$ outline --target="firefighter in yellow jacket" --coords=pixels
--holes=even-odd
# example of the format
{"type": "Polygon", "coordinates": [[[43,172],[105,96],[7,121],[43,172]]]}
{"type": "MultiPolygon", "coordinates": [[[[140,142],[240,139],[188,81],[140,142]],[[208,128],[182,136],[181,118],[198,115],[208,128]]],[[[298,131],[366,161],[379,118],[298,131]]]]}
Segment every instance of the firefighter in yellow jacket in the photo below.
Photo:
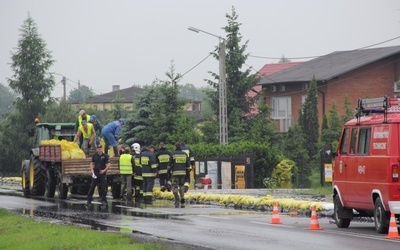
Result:
{"type": "Polygon", "coordinates": [[[173,181],[168,181],[168,185],[172,185],[172,191],[174,196],[175,202],[175,208],[179,208],[179,202],[181,208],[185,208],[185,200],[184,195],[185,191],[185,187],[184,185],[190,173],[190,159],[188,155],[183,151],[181,147],[181,143],[175,143],[176,150],[171,153],[171,159],[170,166],[168,170],[168,177],[173,181]]]}
{"type": "Polygon", "coordinates": [[[85,120],[82,120],[82,125],[80,125],[76,134],[74,138],[74,142],[78,142],[77,141],[82,135],[83,139],[82,144],[81,143],[81,148],[85,153],[88,158],[89,153],[89,149],[93,144],[95,137],[95,133],[94,129],[93,124],[89,123],[85,120]]]}

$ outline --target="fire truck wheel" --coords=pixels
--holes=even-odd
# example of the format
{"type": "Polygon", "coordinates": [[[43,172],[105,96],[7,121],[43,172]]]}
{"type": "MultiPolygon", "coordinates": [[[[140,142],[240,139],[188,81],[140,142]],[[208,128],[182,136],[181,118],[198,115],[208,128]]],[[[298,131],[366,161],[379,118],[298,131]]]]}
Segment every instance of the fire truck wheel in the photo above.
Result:
{"type": "Polygon", "coordinates": [[[46,169],[38,157],[32,156],[30,161],[29,168],[29,190],[31,195],[36,196],[42,196],[45,194],[46,180],[46,169]]]}
{"type": "Polygon", "coordinates": [[[375,199],[374,215],[374,219],[376,231],[379,233],[387,233],[389,228],[389,220],[390,218],[388,214],[385,210],[382,203],[380,198],[379,197],[375,199]]]}
{"type": "Polygon", "coordinates": [[[340,228],[348,228],[350,224],[351,220],[351,219],[340,218],[339,211],[343,211],[344,208],[343,207],[340,200],[339,195],[337,195],[335,196],[334,205],[334,218],[336,222],[337,227],[340,228]]]}

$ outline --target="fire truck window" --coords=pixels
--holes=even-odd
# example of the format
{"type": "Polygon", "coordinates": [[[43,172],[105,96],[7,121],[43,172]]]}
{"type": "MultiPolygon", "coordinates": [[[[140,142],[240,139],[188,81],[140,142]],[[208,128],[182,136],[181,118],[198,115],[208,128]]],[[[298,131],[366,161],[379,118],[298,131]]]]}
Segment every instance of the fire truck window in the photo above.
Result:
{"type": "Polygon", "coordinates": [[[348,150],[348,143],[349,133],[349,129],[346,128],[343,133],[340,147],[340,153],[343,154],[347,154],[348,150]]]}
{"type": "Polygon", "coordinates": [[[353,155],[356,153],[356,142],[358,129],[357,128],[353,128],[352,131],[351,135],[350,150],[350,154],[353,155]]]}
{"type": "Polygon", "coordinates": [[[371,128],[360,128],[359,140],[358,145],[358,154],[364,155],[368,155],[369,154],[369,150],[371,133],[371,128]]]}

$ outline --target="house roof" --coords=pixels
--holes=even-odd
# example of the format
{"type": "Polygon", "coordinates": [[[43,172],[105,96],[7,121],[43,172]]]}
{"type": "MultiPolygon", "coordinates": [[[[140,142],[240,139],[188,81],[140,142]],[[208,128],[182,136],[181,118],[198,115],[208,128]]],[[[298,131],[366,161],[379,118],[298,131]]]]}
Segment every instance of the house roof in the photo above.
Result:
{"type": "Polygon", "coordinates": [[[257,75],[260,77],[267,76],[275,73],[280,71],[297,65],[303,62],[286,62],[284,63],[278,63],[270,64],[266,64],[258,71],[257,75]]]}
{"type": "Polygon", "coordinates": [[[374,62],[396,54],[400,52],[400,46],[395,46],[391,47],[388,47],[348,51],[339,51],[328,54],[286,69],[279,71],[268,76],[262,77],[259,83],[263,85],[276,83],[299,82],[309,82],[315,74],[316,81],[326,81],[374,62]]]}
{"type": "Polygon", "coordinates": [[[127,88],[118,90],[103,94],[90,97],[90,98],[86,99],[86,103],[111,103],[114,99],[118,97],[122,99],[122,102],[127,103],[133,103],[135,99],[136,95],[141,93],[145,90],[144,89],[134,86],[127,88]]]}
{"type": "MultiPolygon", "coordinates": [[[[285,62],[287,63],[282,63],[266,64],[258,71],[257,75],[261,78],[264,76],[268,76],[272,74],[280,71],[297,65],[303,63],[301,62],[285,62]]],[[[262,89],[262,85],[258,85],[260,84],[253,86],[253,88],[251,88],[255,91],[250,90],[246,95],[246,96],[251,97],[253,97],[257,95],[257,92],[260,92],[262,89]]]]}

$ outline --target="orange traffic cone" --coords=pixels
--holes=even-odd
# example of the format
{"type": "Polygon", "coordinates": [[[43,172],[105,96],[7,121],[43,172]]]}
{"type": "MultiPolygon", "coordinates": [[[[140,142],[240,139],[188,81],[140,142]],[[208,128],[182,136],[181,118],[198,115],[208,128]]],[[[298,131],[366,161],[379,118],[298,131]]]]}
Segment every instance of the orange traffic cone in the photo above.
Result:
{"type": "Polygon", "coordinates": [[[322,228],[320,228],[318,220],[318,215],[317,217],[316,208],[314,204],[312,207],[311,219],[310,228],[309,226],[308,230],[322,230],[322,228]]]}
{"type": "Polygon", "coordinates": [[[272,220],[271,218],[270,224],[282,224],[281,219],[280,221],[279,215],[278,206],[276,201],[274,201],[273,211],[272,216],[272,220]]]}
{"type": "Polygon", "coordinates": [[[388,235],[384,237],[386,238],[400,238],[397,227],[395,216],[393,212],[391,212],[391,216],[390,221],[388,235]]]}

